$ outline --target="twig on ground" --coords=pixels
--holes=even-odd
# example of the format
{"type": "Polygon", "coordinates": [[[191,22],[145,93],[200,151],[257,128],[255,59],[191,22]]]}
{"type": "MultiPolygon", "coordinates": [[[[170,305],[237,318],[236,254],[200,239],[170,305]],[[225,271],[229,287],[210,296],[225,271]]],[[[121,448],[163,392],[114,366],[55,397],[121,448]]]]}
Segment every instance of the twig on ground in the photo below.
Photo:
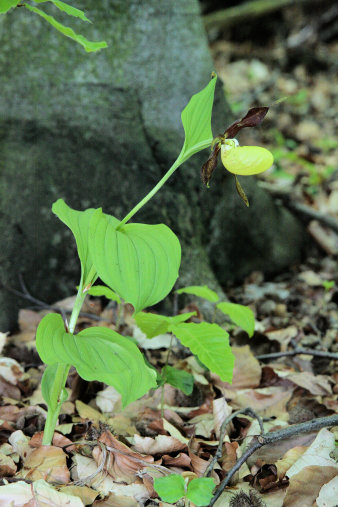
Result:
{"type": "Polygon", "coordinates": [[[272,195],[281,199],[284,205],[293,211],[294,211],[305,218],[309,220],[316,220],[321,223],[330,228],[338,234],[338,223],[337,219],[333,216],[328,215],[320,212],[309,206],[294,200],[291,193],[290,188],[285,189],[277,188],[269,183],[263,181],[258,184],[272,195]]]}
{"type": "Polygon", "coordinates": [[[326,427],[334,426],[338,425],[338,414],[330,416],[314,419],[306,422],[290,426],[286,428],[261,435],[257,437],[254,437],[250,446],[236,463],[230,470],[218,487],[215,494],[210,502],[209,506],[212,507],[218,499],[230,481],[233,476],[253,453],[262,446],[300,434],[307,433],[326,427]]]}
{"type": "Polygon", "coordinates": [[[258,360],[270,359],[274,359],[289,356],[302,355],[300,354],[307,355],[311,355],[315,357],[321,357],[336,360],[338,360],[338,353],[331,353],[331,352],[311,350],[311,349],[296,348],[296,349],[289,351],[272,353],[255,356],[258,360]]]}
{"type": "MultiPolygon", "coordinates": [[[[39,308],[42,309],[50,310],[57,313],[61,314],[65,321],[65,314],[71,314],[73,310],[68,310],[60,308],[56,306],[50,305],[32,296],[28,291],[20,276],[20,283],[22,287],[23,292],[20,291],[7,286],[1,283],[0,285],[6,290],[33,303],[39,308]]],[[[79,316],[92,319],[92,320],[99,321],[103,320],[101,317],[95,314],[84,312],[80,312],[79,316]]]]}
{"type": "Polygon", "coordinates": [[[259,424],[262,435],[264,433],[264,429],[262,419],[257,415],[255,411],[248,407],[249,408],[240,409],[229,415],[223,422],[220,429],[219,445],[213,458],[210,462],[203,475],[204,477],[208,477],[212,472],[217,460],[221,458],[222,454],[223,445],[223,441],[226,433],[226,427],[233,419],[239,415],[247,415],[257,420],[259,424]]]}

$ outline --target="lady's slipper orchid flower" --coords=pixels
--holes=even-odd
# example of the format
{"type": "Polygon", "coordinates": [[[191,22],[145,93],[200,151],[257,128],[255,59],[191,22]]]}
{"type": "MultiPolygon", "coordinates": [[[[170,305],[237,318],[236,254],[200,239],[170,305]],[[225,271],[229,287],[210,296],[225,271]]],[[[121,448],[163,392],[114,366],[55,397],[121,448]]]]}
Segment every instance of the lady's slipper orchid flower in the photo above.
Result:
{"type": "Polygon", "coordinates": [[[209,188],[209,182],[217,164],[218,153],[221,152],[221,159],[224,166],[227,170],[235,175],[236,187],[239,194],[247,206],[249,206],[248,200],[238,180],[236,175],[252,175],[261,173],[270,168],[273,163],[273,156],[271,152],[263,147],[255,146],[246,146],[240,147],[237,140],[229,137],[236,135],[239,130],[246,127],[253,127],[258,125],[264,118],[268,110],[267,107],[251,108],[245,117],[233,123],[223,134],[216,137],[212,144],[212,152],[207,162],[203,165],[201,173],[202,180],[209,188]]]}

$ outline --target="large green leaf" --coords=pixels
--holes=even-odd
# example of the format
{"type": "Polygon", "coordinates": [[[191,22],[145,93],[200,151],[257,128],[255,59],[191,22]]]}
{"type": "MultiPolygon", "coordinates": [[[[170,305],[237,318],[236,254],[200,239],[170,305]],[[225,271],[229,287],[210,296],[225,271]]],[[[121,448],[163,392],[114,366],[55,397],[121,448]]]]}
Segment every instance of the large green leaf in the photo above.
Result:
{"type": "Polygon", "coordinates": [[[187,320],[197,313],[195,312],[186,313],[171,317],[156,314],[143,312],[140,312],[134,315],[134,317],[137,325],[141,330],[148,338],[153,338],[162,334],[167,333],[171,325],[176,325],[187,320]]]}
{"type": "Polygon", "coordinates": [[[0,14],[3,14],[10,10],[12,8],[16,6],[19,2],[19,0],[1,0],[0,3],[0,14]]]}
{"type": "Polygon", "coordinates": [[[95,210],[91,209],[84,211],[77,211],[70,208],[61,198],[53,204],[52,209],[53,213],[57,215],[60,220],[71,229],[76,241],[78,253],[81,262],[82,282],[84,287],[94,283],[97,278],[97,274],[95,268],[93,268],[93,262],[89,251],[88,244],[89,227],[91,219],[95,210]]]}
{"type": "Polygon", "coordinates": [[[247,332],[250,338],[254,335],[255,320],[254,313],[249,307],[238,304],[226,302],[222,302],[217,305],[217,308],[225,314],[229,316],[232,321],[247,332]]]}
{"type": "Polygon", "coordinates": [[[192,96],[188,104],[182,112],[181,117],[185,133],[185,139],[183,147],[177,161],[182,163],[199,151],[208,147],[211,145],[213,138],[211,127],[211,118],[215,87],[217,78],[214,74],[212,79],[204,89],[192,96]]]}
{"type": "Polygon", "coordinates": [[[220,376],[221,380],[231,382],[232,378],[234,363],[234,357],[229,344],[228,333],[218,325],[203,322],[199,324],[193,323],[183,323],[175,326],[171,326],[170,329],[175,336],[198,357],[200,361],[212,371],[220,376]]]}
{"type": "Polygon", "coordinates": [[[55,410],[59,402],[63,402],[67,400],[68,396],[67,390],[64,386],[66,382],[66,378],[68,373],[68,367],[65,371],[65,376],[61,392],[61,396],[58,388],[55,384],[55,379],[57,370],[59,366],[59,363],[55,363],[47,366],[43,374],[41,381],[41,389],[43,397],[49,407],[53,410],[55,410]]]}
{"type": "Polygon", "coordinates": [[[88,328],[75,335],[66,332],[62,318],[57,314],[49,314],[43,318],[38,327],[36,339],[37,350],[43,362],[49,365],[56,363],[71,364],[75,366],[80,376],[86,380],[97,380],[113,386],[122,395],[122,402],[124,406],[142,396],[152,388],[156,388],[156,371],[146,366],[144,359],[136,345],[129,340],[110,329],[102,327],[96,327],[88,328]]]}
{"type": "Polygon", "coordinates": [[[99,285],[95,285],[88,290],[89,295],[98,297],[102,296],[106,297],[106,298],[116,302],[119,304],[121,303],[121,299],[120,298],[114,291],[109,288],[105,286],[99,285]]]}
{"type": "Polygon", "coordinates": [[[101,279],[123,299],[134,306],[136,312],[159,302],[169,293],[177,279],[181,256],[181,250],[178,238],[166,225],[126,224],[118,230],[116,228],[119,222],[116,218],[103,214],[101,210],[97,210],[92,218],[90,226],[90,239],[89,246],[94,265],[101,279]]]}
{"type": "Polygon", "coordinates": [[[167,383],[178,389],[179,389],[187,395],[191,395],[194,385],[194,376],[184,370],[182,370],[172,367],[169,365],[165,365],[162,370],[161,374],[163,381],[163,383],[167,383]]]}
{"type": "Polygon", "coordinates": [[[211,500],[213,495],[212,493],[215,487],[214,479],[206,477],[202,477],[194,479],[188,483],[187,492],[187,498],[190,500],[198,507],[208,506],[211,500]]]}
{"type": "Polygon", "coordinates": [[[163,501],[171,503],[175,503],[185,495],[185,483],[184,479],[182,475],[175,474],[171,474],[164,477],[156,478],[154,480],[154,488],[155,490],[163,501]]]}
{"type": "Polygon", "coordinates": [[[50,1],[52,3],[59,9],[62,11],[66,12],[68,15],[73,16],[79,18],[84,21],[92,23],[91,22],[85,15],[84,12],[60,0],[34,0],[35,3],[45,3],[50,1]]]}
{"type": "Polygon", "coordinates": [[[215,303],[219,300],[219,297],[217,293],[209,288],[205,285],[203,286],[190,286],[182,288],[177,290],[177,294],[181,294],[184,293],[194,295],[215,303]]]}
{"type": "Polygon", "coordinates": [[[82,45],[87,52],[94,52],[107,47],[107,43],[104,41],[95,42],[87,40],[84,36],[75,33],[73,29],[65,26],[60,23],[53,17],[47,14],[42,10],[25,3],[24,6],[29,10],[40,16],[53,26],[53,27],[64,35],[72,39],[82,45]]]}

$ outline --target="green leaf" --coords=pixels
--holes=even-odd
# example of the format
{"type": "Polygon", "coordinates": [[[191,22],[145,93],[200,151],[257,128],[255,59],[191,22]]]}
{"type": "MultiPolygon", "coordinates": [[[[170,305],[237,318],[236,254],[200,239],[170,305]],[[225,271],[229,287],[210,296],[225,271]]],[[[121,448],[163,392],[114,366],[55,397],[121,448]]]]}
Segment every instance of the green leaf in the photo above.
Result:
{"type": "Polygon", "coordinates": [[[178,295],[184,293],[194,295],[203,298],[211,302],[216,302],[220,299],[217,293],[209,288],[205,285],[203,286],[190,286],[182,288],[176,291],[178,295]]]}
{"type": "Polygon", "coordinates": [[[178,315],[173,317],[169,317],[161,315],[150,313],[140,312],[134,315],[134,317],[137,325],[141,330],[148,338],[153,338],[160,335],[168,332],[169,326],[178,324],[187,320],[197,313],[196,312],[192,312],[178,315]]]}
{"type": "MultiPolygon", "coordinates": [[[[42,395],[47,405],[53,410],[57,407],[59,399],[59,394],[58,390],[53,389],[55,384],[56,370],[58,369],[59,363],[55,363],[47,366],[43,374],[41,381],[41,387],[42,395]]],[[[61,392],[60,401],[63,402],[67,400],[68,396],[67,390],[63,387],[61,392]]],[[[66,381],[66,377],[65,380],[64,385],[66,381]]]]}
{"type": "Polygon", "coordinates": [[[185,139],[183,147],[179,156],[178,160],[181,164],[194,154],[210,146],[212,142],[213,138],[211,127],[211,118],[215,87],[217,78],[215,74],[208,85],[198,93],[193,95],[186,107],[182,112],[181,117],[185,133],[185,139]]]}
{"type": "Polygon", "coordinates": [[[234,357],[229,344],[228,333],[216,324],[211,324],[203,322],[199,324],[193,323],[185,323],[170,327],[170,329],[177,338],[196,355],[198,356],[199,360],[213,372],[219,375],[222,381],[231,382],[232,378],[234,363],[234,357]]]}
{"type": "Polygon", "coordinates": [[[164,382],[169,384],[176,388],[181,390],[184,394],[189,395],[192,393],[194,385],[194,377],[189,373],[185,371],[166,365],[162,370],[162,375],[164,379],[164,382]]]}
{"type": "Polygon", "coordinates": [[[185,495],[185,483],[184,479],[181,475],[175,474],[171,474],[167,476],[154,479],[154,488],[157,493],[164,502],[175,503],[185,495]]]}
{"type": "Polygon", "coordinates": [[[220,302],[222,303],[217,304],[217,308],[225,314],[236,324],[243,329],[248,333],[249,337],[252,337],[254,333],[255,319],[253,311],[249,308],[245,306],[239,304],[224,302],[220,302]]]}
{"type": "Polygon", "coordinates": [[[0,5],[0,14],[3,14],[9,11],[11,8],[16,7],[16,6],[19,2],[19,0],[1,0],[0,5]]]}
{"type": "Polygon", "coordinates": [[[72,39],[82,45],[87,52],[94,52],[107,47],[106,41],[94,42],[88,40],[83,36],[75,33],[70,27],[67,27],[58,22],[55,18],[47,14],[43,11],[37,8],[27,4],[23,4],[27,9],[42,17],[56,29],[64,35],[72,39]]]}
{"type": "Polygon", "coordinates": [[[77,249],[81,264],[81,272],[82,274],[81,279],[83,287],[93,284],[97,278],[97,274],[93,264],[92,258],[89,251],[88,244],[89,228],[90,222],[95,210],[91,209],[84,211],[77,211],[70,208],[61,198],[53,204],[52,209],[53,213],[66,225],[70,228],[75,238],[77,246],[77,249]]]}
{"type": "Polygon", "coordinates": [[[86,380],[97,380],[113,386],[121,394],[123,406],[141,397],[150,389],[156,387],[156,372],[146,366],[144,359],[136,345],[129,340],[110,329],[101,327],[88,328],[75,335],[66,332],[62,318],[57,314],[49,314],[42,319],[37,329],[36,342],[37,349],[42,361],[49,365],[57,363],[70,364],[75,366],[80,376],[86,380]]]}
{"type": "Polygon", "coordinates": [[[121,303],[121,299],[120,298],[114,291],[109,288],[105,286],[99,285],[97,285],[92,287],[87,291],[89,295],[98,297],[103,296],[110,300],[115,301],[119,304],[121,303]]]}
{"type": "Polygon", "coordinates": [[[91,21],[85,16],[84,12],[60,0],[34,0],[35,3],[45,3],[49,1],[55,5],[58,9],[67,13],[68,15],[73,16],[87,22],[91,23],[91,21]]]}
{"type": "Polygon", "coordinates": [[[127,224],[117,230],[118,220],[111,216],[103,214],[101,210],[96,210],[90,225],[90,238],[89,247],[93,262],[101,279],[123,299],[134,306],[136,312],[159,302],[170,292],[177,278],[181,257],[181,249],[178,239],[172,231],[165,225],[127,224]]]}
{"type": "Polygon", "coordinates": [[[198,507],[208,506],[210,502],[213,495],[212,493],[215,487],[215,483],[213,479],[204,477],[205,478],[198,478],[194,479],[188,483],[187,492],[187,498],[190,500],[198,507]]]}

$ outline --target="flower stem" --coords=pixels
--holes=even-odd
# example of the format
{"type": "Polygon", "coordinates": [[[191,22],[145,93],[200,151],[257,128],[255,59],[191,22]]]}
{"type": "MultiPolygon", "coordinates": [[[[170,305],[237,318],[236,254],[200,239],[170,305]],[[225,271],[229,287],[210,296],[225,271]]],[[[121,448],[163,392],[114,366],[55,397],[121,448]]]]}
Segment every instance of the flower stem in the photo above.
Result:
{"type": "Polygon", "coordinates": [[[157,184],[124,218],[115,229],[118,230],[127,222],[147,203],[160,189],[175,171],[182,163],[179,157],[167,172],[157,184]]]}
{"type": "MultiPolygon", "coordinates": [[[[60,363],[57,368],[56,371],[52,389],[53,393],[51,396],[52,399],[57,399],[57,402],[55,406],[48,406],[47,416],[43,436],[42,445],[51,445],[56,425],[57,425],[59,415],[63,401],[62,396],[62,392],[65,386],[70,366],[69,364],[62,364],[60,363]]],[[[87,293],[83,293],[83,286],[81,282],[80,284],[68,326],[69,332],[73,334],[78,317],[83,303],[87,293]]]]}

